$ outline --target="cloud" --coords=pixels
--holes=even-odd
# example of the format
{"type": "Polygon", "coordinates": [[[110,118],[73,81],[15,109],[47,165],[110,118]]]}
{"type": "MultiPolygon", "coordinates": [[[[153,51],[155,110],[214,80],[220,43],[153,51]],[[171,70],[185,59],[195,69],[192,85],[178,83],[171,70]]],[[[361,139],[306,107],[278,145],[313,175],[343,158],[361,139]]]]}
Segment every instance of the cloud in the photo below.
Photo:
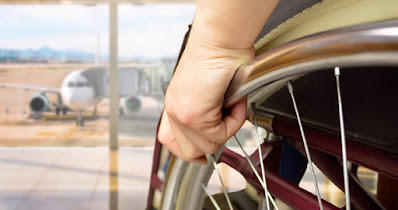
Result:
{"type": "Polygon", "coordinates": [[[121,55],[140,55],[159,56],[173,54],[177,55],[181,45],[183,37],[188,28],[186,25],[181,24],[167,25],[158,23],[160,24],[151,24],[146,27],[139,28],[142,30],[135,30],[135,29],[123,31],[123,35],[119,36],[119,51],[121,55]]]}
{"type": "MultiPolygon", "coordinates": [[[[101,52],[108,53],[108,9],[107,5],[97,6],[61,5],[56,5],[22,6],[18,5],[16,6],[4,6],[0,7],[0,19],[5,21],[0,21],[0,27],[3,31],[0,34],[0,48],[17,49],[40,48],[38,47],[46,46],[58,49],[77,49],[92,53],[96,51],[97,41],[97,34],[100,34],[101,52]]],[[[164,55],[177,54],[184,34],[194,15],[195,5],[149,5],[143,6],[121,5],[119,8],[119,54],[126,56],[140,55],[141,56],[160,56],[164,55]]]]}
{"type": "Polygon", "coordinates": [[[120,24],[119,49],[120,55],[144,55],[157,56],[174,54],[177,55],[180,48],[183,37],[188,28],[187,26],[192,22],[195,6],[193,5],[151,5],[146,8],[138,7],[124,7],[120,8],[120,18],[122,22],[120,24]],[[128,25],[129,22],[133,23],[132,25],[128,25]]]}

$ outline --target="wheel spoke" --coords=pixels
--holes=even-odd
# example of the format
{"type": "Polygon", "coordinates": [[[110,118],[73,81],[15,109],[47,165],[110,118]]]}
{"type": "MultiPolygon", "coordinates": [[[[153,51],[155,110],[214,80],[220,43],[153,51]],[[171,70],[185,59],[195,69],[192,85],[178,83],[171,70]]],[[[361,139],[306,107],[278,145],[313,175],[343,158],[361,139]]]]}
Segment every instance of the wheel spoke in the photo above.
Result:
{"type": "Polygon", "coordinates": [[[342,154],[344,173],[344,184],[346,200],[346,209],[348,210],[352,209],[350,207],[349,186],[348,170],[347,165],[346,141],[345,136],[345,132],[343,116],[342,103],[340,87],[340,80],[339,82],[340,71],[339,67],[335,67],[335,71],[334,71],[336,79],[336,83],[338,100],[339,112],[340,126],[341,136],[342,154]]]}
{"type": "MultiPolygon", "coordinates": [[[[246,159],[250,166],[252,170],[255,174],[259,182],[265,190],[266,187],[260,176],[257,171],[253,164],[248,155],[242,146],[240,142],[236,136],[235,134],[234,137],[236,141],[240,147],[245,156],[246,159]]],[[[265,199],[270,199],[271,202],[276,210],[279,210],[273,198],[269,192],[268,190],[265,199]]]]}
{"type": "Polygon", "coordinates": [[[291,96],[297,119],[299,125],[300,131],[304,146],[306,154],[308,160],[308,164],[310,168],[312,174],[313,182],[315,187],[316,195],[317,193],[318,202],[320,209],[323,210],[322,200],[320,194],[318,186],[317,181],[313,167],[311,158],[308,147],[301,120],[296,103],[293,92],[293,88],[289,80],[287,83],[287,84],[289,92],[291,96]]]}
{"type": "Polygon", "coordinates": [[[210,155],[210,157],[212,161],[214,168],[216,171],[218,175],[220,182],[222,186],[223,191],[227,201],[228,205],[230,209],[231,210],[233,210],[233,207],[229,196],[224,185],[221,175],[216,162],[214,157],[212,156],[214,155],[210,155]]]}
{"type": "Polygon", "coordinates": [[[253,116],[256,133],[259,158],[261,168],[263,184],[264,192],[265,197],[266,201],[267,210],[270,210],[270,207],[268,197],[268,192],[266,180],[265,175],[264,163],[263,162],[261,146],[260,141],[260,137],[258,131],[258,127],[256,117],[256,110],[255,103],[252,103],[251,105],[253,113],[253,116]]]}
{"type": "Polygon", "coordinates": [[[214,206],[217,210],[221,210],[221,209],[212,195],[208,192],[207,188],[202,181],[201,185],[203,189],[206,193],[210,199],[214,206]]]}

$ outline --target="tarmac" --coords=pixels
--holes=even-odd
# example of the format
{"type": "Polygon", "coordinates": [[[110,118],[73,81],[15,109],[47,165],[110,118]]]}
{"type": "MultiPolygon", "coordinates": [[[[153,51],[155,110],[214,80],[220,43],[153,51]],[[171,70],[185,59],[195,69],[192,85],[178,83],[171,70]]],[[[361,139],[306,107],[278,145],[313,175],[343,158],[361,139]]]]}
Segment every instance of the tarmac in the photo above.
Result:
{"type": "MultiPolygon", "coordinates": [[[[23,112],[14,107],[13,111],[0,113],[0,146],[55,146],[59,147],[66,146],[108,146],[109,132],[108,105],[108,100],[104,99],[98,106],[98,111],[94,117],[91,110],[84,113],[85,125],[81,127],[75,125],[76,119],[76,113],[72,112],[65,116],[61,115],[57,116],[53,113],[43,113],[36,119],[28,114],[21,114],[23,112]]],[[[154,138],[157,124],[163,105],[155,99],[150,97],[142,97],[143,107],[137,112],[119,116],[119,146],[150,146],[154,145],[154,138]]]]}

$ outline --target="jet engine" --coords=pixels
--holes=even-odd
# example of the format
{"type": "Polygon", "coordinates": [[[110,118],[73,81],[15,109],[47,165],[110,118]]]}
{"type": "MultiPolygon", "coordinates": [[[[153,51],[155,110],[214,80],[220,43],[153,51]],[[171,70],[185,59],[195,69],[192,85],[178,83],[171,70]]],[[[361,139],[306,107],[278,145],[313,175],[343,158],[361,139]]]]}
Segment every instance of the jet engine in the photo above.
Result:
{"type": "Polygon", "coordinates": [[[48,97],[44,94],[43,93],[39,93],[39,94],[34,95],[31,99],[29,103],[29,106],[32,111],[37,113],[38,112],[43,112],[48,111],[49,107],[49,101],[48,97]]]}
{"type": "Polygon", "coordinates": [[[130,97],[123,98],[121,102],[121,106],[120,108],[121,114],[128,113],[136,112],[137,111],[141,108],[142,104],[142,102],[140,98],[134,96],[130,96],[130,97]]]}

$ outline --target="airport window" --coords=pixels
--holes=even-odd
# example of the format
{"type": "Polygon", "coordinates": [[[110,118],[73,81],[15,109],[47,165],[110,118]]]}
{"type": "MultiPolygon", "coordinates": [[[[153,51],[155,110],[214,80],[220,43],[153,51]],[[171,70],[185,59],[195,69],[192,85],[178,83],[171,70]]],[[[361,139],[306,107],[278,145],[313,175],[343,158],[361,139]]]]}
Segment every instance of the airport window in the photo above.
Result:
{"type": "Polygon", "coordinates": [[[162,111],[164,103],[164,90],[165,84],[169,82],[176,63],[181,44],[186,31],[193,18],[195,5],[147,5],[138,7],[129,5],[119,5],[119,28],[119,94],[121,98],[120,103],[119,128],[119,138],[120,146],[140,146],[153,145],[155,137],[157,122],[162,111]]]}
{"type": "Polygon", "coordinates": [[[14,83],[22,88],[0,88],[0,127],[0,133],[5,141],[0,140],[0,147],[10,147],[10,153],[0,153],[9,159],[2,161],[0,167],[8,168],[3,176],[16,178],[7,183],[1,183],[0,206],[24,209],[55,209],[71,208],[82,209],[125,209],[145,209],[146,192],[148,188],[148,178],[157,122],[163,106],[164,85],[170,80],[183,38],[194,15],[195,5],[142,5],[122,4],[118,6],[118,39],[119,107],[118,124],[119,152],[108,151],[109,142],[110,100],[108,87],[109,45],[109,4],[88,5],[73,4],[80,1],[66,1],[72,5],[53,4],[49,5],[39,4],[48,1],[32,1],[34,5],[0,5],[0,21],[1,32],[0,37],[0,83],[14,83]],[[88,80],[75,80],[77,72],[88,80]],[[73,92],[83,89],[75,87],[85,87],[93,91],[73,92]],[[31,102],[41,103],[41,107],[29,106],[31,102]],[[24,178],[27,173],[32,175],[28,181],[24,178]],[[62,83],[71,88],[62,89],[62,83]],[[11,199],[1,199],[14,197],[16,202],[11,199]],[[87,101],[95,96],[93,101],[87,101]]]}
{"type": "MultiPolygon", "coordinates": [[[[66,87],[93,87],[93,91],[99,98],[89,107],[81,112],[84,124],[105,124],[109,118],[108,62],[109,58],[109,5],[98,4],[93,6],[75,5],[1,5],[0,10],[0,19],[5,20],[0,22],[0,27],[2,31],[0,42],[0,74],[7,74],[10,78],[0,76],[0,83],[9,83],[8,79],[21,86],[26,85],[44,88],[60,88],[62,83],[66,80],[70,74],[79,70],[90,81],[82,82],[73,80],[66,83],[66,87]]],[[[119,135],[123,140],[125,146],[133,146],[136,139],[145,139],[147,145],[153,144],[157,120],[162,109],[165,86],[170,79],[175,65],[183,37],[193,17],[195,5],[155,5],[135,6],[121,3],[118,7],[118,28],[119,92],[120,102],[119,135]],[[138,120],[141,116],[151,120],[138,120]]],[[[68,97],[62,97],[62,90],[58,95],[50,91],[45,91],[47,107],[40,112],[31,110],[27,105],[36,92],[34,90],[22,92],[16,89],[1,89],[5,95],[12,95],[16,100],[15,104],[11,101],[1,103],[0,108],[10,115],[24,113],[26,114],[17,119],[22,121],[33,119],[35,126],[45,122],[53,125],[69,123],[75,125],[73,118],[77,119],[79,114],[74,107],[68,107],[68,97]],[[63,113],[66,117],[55,117],[63,113]]],[[[100,127],[90,139],[98,139],[102,146],[108,146],[108,126],[104,129],[100,127]]],[[[87,146],[94,143],[82,140],[86,137],[79,134],[66,136],[79,140],[81,146],[87,146]]],[[[51,129],[51,125],[46,128],[51,129]]]]}

